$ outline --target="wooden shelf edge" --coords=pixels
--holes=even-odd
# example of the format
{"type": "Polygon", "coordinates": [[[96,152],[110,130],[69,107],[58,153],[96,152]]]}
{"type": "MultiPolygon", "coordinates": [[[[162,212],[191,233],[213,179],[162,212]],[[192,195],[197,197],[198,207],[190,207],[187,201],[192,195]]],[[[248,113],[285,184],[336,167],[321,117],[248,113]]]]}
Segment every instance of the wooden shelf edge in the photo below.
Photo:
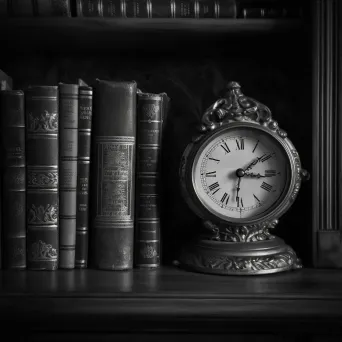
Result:
{"type": "MultiPolygon", "coordinates": [[[[87,31],[92,30],[96,31],[107,30],[113,31],[128,30],[151,30],[174,31],[216,32],[226,33],[231,31],[236,32],[266,32],[271,31],[297,29],[301,27],[302,23],[301,19],[200,19],[167,19],[153,18],[149,19],[143,18],[117,18],[113,19],[109,18],[60,18],[6,18],[0,20],[0,30],[9,29],[19,29],[23,30],[28,29],[36,29],[40,28],[62,30],[74,29],[75,30],[79,29],[87,31]]],[[[6,34],[11,34],[8,30],[6,34]]]]}

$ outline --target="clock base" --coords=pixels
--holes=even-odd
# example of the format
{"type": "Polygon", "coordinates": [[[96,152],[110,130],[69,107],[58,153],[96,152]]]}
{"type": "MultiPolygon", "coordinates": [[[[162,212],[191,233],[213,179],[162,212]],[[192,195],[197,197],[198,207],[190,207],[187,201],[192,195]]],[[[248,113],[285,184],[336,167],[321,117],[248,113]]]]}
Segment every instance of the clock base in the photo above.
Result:
{"type": "Polygon", "coordinates": [[[179,260],[179,266],[188,270],[205,273],[227,275],[257,275],[275,273],[301,268],[302,266],[301,262],[292,248],[285,243],[282,239],[275,237],[269,240],[254,242],[227,242],[199,239],[194,241],[182,251],[179,260]]]}

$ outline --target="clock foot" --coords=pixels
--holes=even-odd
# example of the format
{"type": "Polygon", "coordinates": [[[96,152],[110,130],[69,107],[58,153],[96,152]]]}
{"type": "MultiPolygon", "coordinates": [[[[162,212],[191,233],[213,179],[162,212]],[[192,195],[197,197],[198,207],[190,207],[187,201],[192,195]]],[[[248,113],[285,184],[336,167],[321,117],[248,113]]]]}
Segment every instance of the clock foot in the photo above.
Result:
{"type": "Polygon", "coordinates": [[[206,240],[199,239],[192,242],[192,244],[183,249],[179,259],[179,266],[188,270],[205,273],[227,275],[255,275],[275,273],[302,268],[301,262],[292,248],[285,243],[282,239],[276,237],[270,240],[246,243],[226,242],[206,240]]]}

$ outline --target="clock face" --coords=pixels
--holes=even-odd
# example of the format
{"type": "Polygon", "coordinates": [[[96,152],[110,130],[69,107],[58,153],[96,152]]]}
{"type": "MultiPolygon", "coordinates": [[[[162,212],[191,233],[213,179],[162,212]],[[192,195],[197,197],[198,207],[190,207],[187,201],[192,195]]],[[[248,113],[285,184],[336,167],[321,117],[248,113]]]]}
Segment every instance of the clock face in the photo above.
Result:
{"type": "Polygon", "coordinates": [[[288,188],[290,180],[290,161],[283,146],[270,134],[261,129],[250,127],[236,127],[223,130],[212,136],[199,150],[194,160],[192,176],[195,191],[202,204],[213,214],[227,221],[234,222],[240,222],[257,220],[267,215],[276,208],[281,201],[288,188]]]}

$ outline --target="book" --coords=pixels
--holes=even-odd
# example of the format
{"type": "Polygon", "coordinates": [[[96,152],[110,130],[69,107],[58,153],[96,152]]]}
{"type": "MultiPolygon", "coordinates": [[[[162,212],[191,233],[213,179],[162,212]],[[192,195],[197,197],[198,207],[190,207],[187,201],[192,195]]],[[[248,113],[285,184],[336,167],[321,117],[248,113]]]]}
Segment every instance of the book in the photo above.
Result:
{"type": "MultiPolygon", "coordinates": [[[[2,91],[11,90],[13,85],[12,78],[6,74],[6,73],[1,70],[0,71],[0,92],[2,91]]],[[[2,240],[2,220],[0,219],[0,270],[2,266],[2,254],[3,248],[2,250],[3,245],[2,240]]],[[[0,218],[2,217],[2,183],[0,180],[0,218]]],[[[0,179],[2,179],[2,170],[3,164],[2,160],[0,160],[0,179]]],[[[1,116],[1,111],[0,114],[1,116]]]]}
{"type": "MultiPolygon", "coordinates": [[[[42,17],[51,16],[58,16],[71,17],[71,13],[70,0],[8,0],[7,14],[12,17],[27,17],[38,16],[42,17]]],[[[2,1],[4,0],[0,0],[0,6],[2,1]]]]}
{"type": "Polygon", "coordinates": [[[136,82],[120,82],[100,80],[97,79],[94,90],[94,117],[92,130],[91,197],[91,235],[90,239],[91,245],[91,256],[92,264],[95,268],[111,270],[125,270],[133,268],[134,228],[135,168],[136,120],[136,98],[137,86],[136,82]]]}
{"type": "Polygon", "coordinates": [[[256,7],[258,8],[252,7],[248,7],[250,8],[242,8],[239,17],[244,19],[251,18],[297,18],[301,17],[302,13],[302,12],[301,8],[297,7],[275,7],[271,8],[265,7],[256,7]]]}
{"type": "Polygon", "coordinates": [[[59,179],[58,164],[59,149],[58,146],[58,117],[59,113],[58,108],[58,86],[31,86],[25,90],[26,143],[27,190],[26,204],[27,212],[27,268],[33,270],[56,270],[58,267],[58,248],[59,244],[58,235],[58,215],[59,211],[58,184],[59,179]]]}
{"type": "Polygon", "coordinates": [[[75,267],[80,268],[86,268],[88,264],[89,225],[89,193],[90,171],[90,162],[91,140],[92,122],[93,100],[93,89],[80,80],[79,83],[79,99],[78,103],[79,107],[78,114],[78,155],[77,178],[77,205],[76,228],[76,242],[75,263],[75,267]]]}
{"type": "Polygon", "coordinates": [[[137,143],[136,184],[136,192],[135,196],[136,200],[135,239],[135,266],[145,268],[154,268],[160,266],[160,215],[161,195],[160,191],[161,173],[161,163],[162,140],[163,122],[167,113],[169,99],[166,93],[156,94],[138,92],[137,117],[137,143]]]}
{"type": "Polygon", "coordinates": [[[36,16],[46,17],[47,16],[52,16],[71,17],[71,13],[70,0],[35,0],[34,2],[35,6],[34,11],[36,16]]]}
{"type": "Polygon", "coordinates": [[[77,0],[77,16],[92,17],[112,17],[135,18],[235,18],[237,13],[236,6],[236,0],[149,0],[77,0]]]}
{"type": "Polygon", "coordinates": [[[2,90],[0,94],[1,129],[2,163],[2,213],[1,217],[3,230],[2,235],[3,239],[2,243],[3,249],[3,268],[10,269],[26,269],[26,168],[25,151],[25,127],[24,104],[24,92],[20,90],[2,90]]]}
{"type": "Polygon", "coordinates": [[[78,144],[78,100],[79,86],[76,84],[67,84],[59,83],[59,268],[64,268],[71,269],[75,267],[76,224],[77,202],[77,166],[78,144]]]}

